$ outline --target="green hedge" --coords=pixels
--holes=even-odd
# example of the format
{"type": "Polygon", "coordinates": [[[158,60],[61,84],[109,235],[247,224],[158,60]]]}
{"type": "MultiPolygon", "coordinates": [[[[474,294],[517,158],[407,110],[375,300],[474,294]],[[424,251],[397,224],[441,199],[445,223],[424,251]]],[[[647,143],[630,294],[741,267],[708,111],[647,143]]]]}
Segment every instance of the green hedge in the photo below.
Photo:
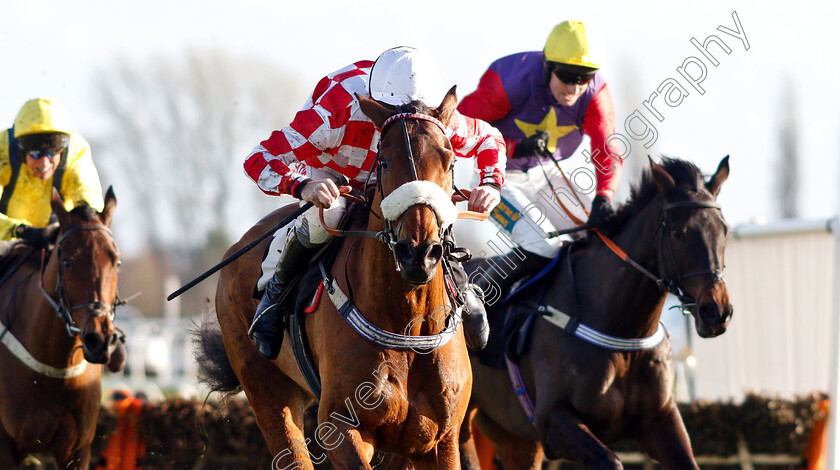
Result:
{"type": "MultiPolygon", "coordinates": [[[[172,469],[191,469],[202,459],[202,469],[269,468],[271,458],[249,406],[245,400],[235,399],[218,402],[207,402],[175,398],[159,403],[150,404],[141,420],[141,427],[147,443],[147,454],[138,463],[145,469],[165,470],[172,469]]],[[[741,404],[699,401],[679,406],[696,455],[730,456],[736,454],[738,434],[743,435],[750,451],[756,453],[800,455],[805,446],[809,433],[820,414],[818,404],[826,395],[815,392],[811,395],[787,399],[751,394],[741,404]]],[[[116,419],[111,407],[102,407],[94,448],[95,456],[104,448],[104,439],[115,429],[116,419]]],[[[630,441],[622,441],[614,447],[621,451],[635,451],[639,449],[630,441]]]]}

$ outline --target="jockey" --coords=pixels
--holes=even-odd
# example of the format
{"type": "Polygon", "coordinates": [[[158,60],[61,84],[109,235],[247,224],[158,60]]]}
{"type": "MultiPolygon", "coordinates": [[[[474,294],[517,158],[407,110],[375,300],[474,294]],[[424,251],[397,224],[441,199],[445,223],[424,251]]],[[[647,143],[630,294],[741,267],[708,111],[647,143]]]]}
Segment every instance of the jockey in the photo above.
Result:
{"type": "MultiPolygon", "coordinates": [[[[278,354],[283,337],[283,318],[274,307],[296,271],[307,264],[315,250],[331,238],[320,225],[318,207],[330,208],[324,214],[326,223],[335,225],[345,210],[345,199],[339,197],[339,185],[348,179],[351,186],[362,189],[369,178],[375,179],[374,162],[380,134],[360,108],[356,94],[391,105],[402,105],[418,99],[428,106],[437,107],[442,101],[446,91],[439,86],[437,70],[429,57],[414,48],[398,47],[383,52],[375,61],[360,61],[334,72],[321,80],[308,100],[289,126],[274,132],[251,152],[244,164],[246,172],[267,195],[289,194],[304,201],[310,201],[315,205],[296,220],[277,264],[263,263],[273,274],[265,287],[251,327],[251,335],[260,354],[273,360],[278,354]]],[[[455,110],[448,129],[454,152],[461,157],[475,155],[480,179],[468,202],[470,210],[488,214],[498,203],[504,176],[505,151],[502,136],[487,123],[463,116],[455,110]]],[[[468,301],[463,320],[467,344],[474,349],[484,348],[489,330],[483,305],[468,288],[468,301]]]]}
{"type": "Polygon", "coordinates": [[[493,62],[481,78],[477,89],[463,98],[458,108],[463,114],[489,122],[501,131],[507,145],[506,183],[502,189],[501,200],[491,217],[517,245],[518,259],[504,255],[478,261],[486,266],[476,283],[486,291],[493,282],[503,294],[516,280],[545,266],[558,252],[563,240],[557,237],[547,238],[546,233],[576,226],[558,202],[574,213],[579,220],[587,220],[583,207],[592,206],[587,223],[598,227],[612,212],[611,202],[619,181],[622,165],[621,154],[607,139],[614,131],[614,111],[609,89],[590,53],[585,27],[578,21],[567,21],[557,25],[549,35],[543,51],[524,52],[504,57],[493,62]],[[569,158],[581,144],[584,134],[591,138],[591,153],[584,151],[585,160],[594,162],[595,174],[587,167],[573,170],[567,179],[559,161],[569,158]],[[594,200],[588,193],[595,189],[594,200]],[[504,272],[507,265],[511,272],[504,272]]]}
{"type": "MultiPolygon", "coordinates": [[[[0,198],[0,240],[20,239],[25,243],[36,248],[46,248],[55,241],[58,231],[58,222],[50,223],[52,189],[56,188],[62,196],[66,209],[70,210],[81,202],[85,202],[98,211],[103,210],[104,204],[99,176],[91,157],[89,144],[77,133],[73,131],[68,114],[58,102],[49,98],[36,98],[26,102],[16,117],[13,127],[0,134],[0,184],[2,188],[0,198]]],[[[10,243],[4,243],[4,251],[8,250],[10,243]]]]}

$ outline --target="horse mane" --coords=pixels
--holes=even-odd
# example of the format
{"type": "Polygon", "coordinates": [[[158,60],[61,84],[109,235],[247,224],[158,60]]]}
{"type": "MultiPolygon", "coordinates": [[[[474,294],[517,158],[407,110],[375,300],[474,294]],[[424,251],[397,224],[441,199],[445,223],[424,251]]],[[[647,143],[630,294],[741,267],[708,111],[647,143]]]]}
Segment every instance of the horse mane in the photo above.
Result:
{"type": "MultiPolygon", "coordinates": [[[[647,168],[643,171],[641,179],[638,183],[631,185],[630,196],[627,201],[618,208],[613,216],[605,222],[605,234],[611,234],[618,230],[643,211],[646,206],[659,194],[659,190],[653,177],[651,168],[647,168]]],[[[687,192],[708,193],[705,187],[705,179],[699,168],[693,162],[665,156],[660,156],[661,161],[659,164],[674,180],[678,189],[687,192]]],[[[584,241],[592,237],[588,237],[578,241],[584,241]]]]}
{"type": "Polygon", "coordinates": [[[396,109],[396,113],[406,113],[425,114],[429,114],[436,108],[432,108],[424,104],[423,102],[418,100],[414,100],[409,103],[395,106],[393,107],[396,109]]]}
{"type": "Polygon", "coordinates": [[[89,222],[94,221],[98,219],[100,215],[98,211],[92,207],[85,201],[79,201],[75,206],[69,213],[75,217],[80,219],[85,222],[89,222]]]}

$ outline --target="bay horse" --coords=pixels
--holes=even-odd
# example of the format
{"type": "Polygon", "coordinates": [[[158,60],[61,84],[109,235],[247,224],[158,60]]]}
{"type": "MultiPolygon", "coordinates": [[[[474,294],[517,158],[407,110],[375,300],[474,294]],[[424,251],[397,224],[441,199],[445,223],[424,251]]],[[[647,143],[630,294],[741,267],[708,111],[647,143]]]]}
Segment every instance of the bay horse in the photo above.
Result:
{"type": "Polygon", "coordinates": [[[0,431],[0,467],[17,469],[27,454],[46,454],[54,458],[62,469],[89,469],[90,451],[100,407],[102,363],[113,372],[121,370],[125,361],[124,339],[112,323],[118,303],[117,284],[120,255],[110,229],[112,214],[117,202],[110,187],[105,196],[105,205],[101,214],[84,203],[67,212],[57,191],[53,191],[51,205],[60,227],[55,247],[49,254],[34,252],[0,287],[0,338],[0,431]]]}
{"type": "MultiPolygon", "coordinates": [[[[420,185],[441,193],[452,211],[452,171],[455,155],[444,131],[457,105],[454,86],[436,109],[431,109],[418,102],[394,108],[359,96],[360,108],[382,132],[375,167],[378,188],[371,201],[365,229],[378,236],[340,239],[336,260],[326,274],[328,286],[324,291],[349,293],[349,307],[355,306],[355,319],[351,320],[352,309],[337,309],[335,299],[326,295],[306,317],[304,331],[321,388],[315,437],[327,455],[309,455],[303,429],[305,409],[318,395],[299,369],[288,330],[278,358],[272,361],[261,358],[247,333],[258,302],[251,296],[259,275],[262,257],[269,239],[221,270],[215,301],[216,312],[221,332],[202,328],[199,337],[210,376],[216,375],[216,390],[229,391],[241,384],[274,459],[274,468],[310,468],[327,459],[337,469],[370,469],[375,453],[384,452],[407,457],[417,469],[459,468],[459,429],[467,409],[472,379],[463,332],[452,315],[439,313],[452,308],[446,289],[441,258],[446,255],[441,236],[448,223],[441,222],[443,208],[411,195],[411,188],[420,185]],[[355,328],[360,322],[377,336],[398,342],[432,341],[436,344],[420,348],[378,344],[355,328]]],[[[228,256],[269,229],[298,206],[294,204],[277,210],[256,224],[228,252],[228,256]]]]}
{"type": "MultiPolygon", "coordinates": [[[[544,457],[569,460],[597,469],[622,469],[622,463],[606,444],[622,439],[634,440],[666,469],[698,469],[673,393],[674,375],[669,339],[660,325],[660,315],[668,290],[676,294],[693,317],[696,330],[701,337],[713,337],[724,333],[733,311],[722,275],[728,226],[715,199],[729,172],[727,156],[707,182],[694,164],[681,160],[664,158],[661,165],[651,161],[640,185],[634,188],[630,199],[609,222],[606,231],[613,242],[629,256],[627,263],[595,235],[573,242],[563,257],[557,260],[542,279],[523,289],[520,295],[537,302],[497,304],[487,310],[490,317],[523,311],[530,320],[528,338],[517,367],[509,359],[500,369],[472,360],[474,379],[470,410],[480,431],[493,441],[505,470],[538,469],[544,457]]],[[[467,424],[462,431],[464,468],[479,469],[467,424]]],[[[494,347],[493,335],[488,348],[494,347]]]]}

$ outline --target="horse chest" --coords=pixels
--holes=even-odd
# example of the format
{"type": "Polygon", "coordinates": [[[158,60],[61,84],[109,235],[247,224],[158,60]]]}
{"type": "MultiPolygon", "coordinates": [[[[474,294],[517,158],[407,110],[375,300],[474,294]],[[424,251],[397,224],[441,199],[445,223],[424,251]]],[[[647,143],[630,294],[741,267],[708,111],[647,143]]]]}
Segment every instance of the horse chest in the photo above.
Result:
{"type": "Polygon", "coordinates": [[[30,452],[49,450],[59,457],[67,456],[78,447],[80,442],[88,442],[92,437],[95,423],[85,419],[75,410],[63,409],[59,406],[46,406],[28,414],[26,420],[21,422],[15,434],[15,440],[20,448],[30,452]]]}
{"type": "Polygon", "coordinates": [[[391,376],[392,391],[387,394],[382,404],[370,412],[377,416],[380,422],[378,433],[383,448],[398,449],[409,454],[423,454],[431,450],[443,435],[448,433],[460,423],[455,420],[465,412],[466,404],[465,396],[470,384],[469,375],[459,374],[452,376],[438,374],[423,365],[415,364],[404,377],[391,376]]]}
{"type": "Polygon", "coordinates": [[[575,408],[596,420],[604,417],[615,416],[631,416],[660,408],[670,396],[668,390],[668,373],[669,369],[656,350],[636,353],[615,353],[605,355],[598,361],[588,363],[585,376],[579,383],[574,394],[575,408]]]}

